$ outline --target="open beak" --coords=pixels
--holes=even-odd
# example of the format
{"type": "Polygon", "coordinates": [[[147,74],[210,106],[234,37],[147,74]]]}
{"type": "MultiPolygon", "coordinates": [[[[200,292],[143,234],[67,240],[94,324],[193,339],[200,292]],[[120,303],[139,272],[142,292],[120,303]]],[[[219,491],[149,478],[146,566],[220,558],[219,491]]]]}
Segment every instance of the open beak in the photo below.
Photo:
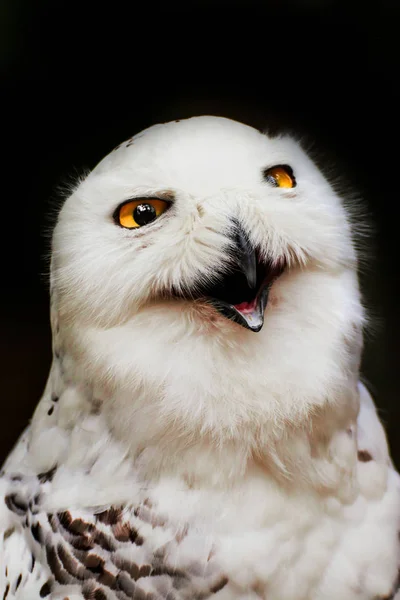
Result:
{"type": "Polygon", "coordinates": [[[201,296],[206,298],[221,314],[254,332],[260,331],[263,325],[265,309],[267,305],[269,292],[273,283],[282,273],[285,267],[285,261],[266,261],[261,259],[259,253],[250,243],[246,234],[239,224],[235,224],[234,242],[232,252],[233,260],[230,272],[223,274],[217,282],[201,290],[201,296]]]}

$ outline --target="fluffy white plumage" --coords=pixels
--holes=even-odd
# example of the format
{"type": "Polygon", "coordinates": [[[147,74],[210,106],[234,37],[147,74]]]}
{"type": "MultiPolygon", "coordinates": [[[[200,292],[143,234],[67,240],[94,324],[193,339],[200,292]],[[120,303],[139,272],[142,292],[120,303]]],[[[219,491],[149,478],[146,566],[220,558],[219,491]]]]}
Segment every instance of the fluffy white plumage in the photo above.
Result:
{"type": "Polygon", "coordinates": [[[31,422],[4,466],[0,493],[6,501],[0,509],[0,597],[12,599],[155,599],[374,600],[395,598],[400,557],[400,480],[390,461],[385,435],[367,390],[358,381],[364,317],[357,281],[357,260],[349,215],[342,200],[301,148],[291,137],[269,137],[245,125],[217,117],[199,117],[152,127],[115,149],[79,184],[61,208],[52,240],[51,309],[54,358],[46,388],[31,422]],[[202,297],[201,288],[217,281],[234,267],[236,231],[244,232],[250,248],[257,248],[259,260],[287,265],[270,289],[263,328],[258,334],[225,317],[202,297]],[[151,224],[133,230],[119,227],[112,215],[123,201],[141,197],[165,198],[172,206],[151,224]],[[273,165],[291,165],[297,187],[274,187],[262,174],[273,165]]]}

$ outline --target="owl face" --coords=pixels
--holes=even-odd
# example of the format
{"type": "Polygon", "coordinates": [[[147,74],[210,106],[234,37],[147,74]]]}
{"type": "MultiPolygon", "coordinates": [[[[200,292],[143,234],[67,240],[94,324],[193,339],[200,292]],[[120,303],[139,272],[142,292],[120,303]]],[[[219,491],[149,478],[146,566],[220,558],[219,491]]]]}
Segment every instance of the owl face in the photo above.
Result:
{"type": "MultiPolygon", "coordinates": [[[[268,304],[289,286],[293,278],[312,271],[335,272],[356,264],[348,220],[340,199],[298,144],[288,137],[271,138],[243,124],[216,117],[199,117],[151,127],[114,150],[78,186],[61,209],[53,238],[53,275],[59,291],[61,314],[104,327],[125,323],[139,313],[157,304],[188,310],[195,319],[212,321],[216,327],[231,327],[233,332],[243,327],[254,332],[260,331],[268,304]]],[[[310,293],[310,306],[316,292],[315,287],[310,293]]]]}

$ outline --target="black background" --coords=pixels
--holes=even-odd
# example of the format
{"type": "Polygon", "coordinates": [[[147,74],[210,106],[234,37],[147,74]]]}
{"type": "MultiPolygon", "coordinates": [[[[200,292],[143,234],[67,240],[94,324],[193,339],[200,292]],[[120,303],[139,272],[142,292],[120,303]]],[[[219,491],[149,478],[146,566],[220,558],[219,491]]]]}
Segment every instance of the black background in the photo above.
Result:
{"type": "Polygon", "coordinates": [[[1,364],[0,461],[28,420],[43,390],[51,358],[45,252],[46,214],[61,185],[93,165],[120,142],[153,123],[203,114],[224,115],[263,129],[273,123],[308,135],[363,196],[375,226],[368,268],[361,279],[364,296],[371,315],[362,371],[370,383],[389,437],[395,459],[400,466],[398,353],[399,313],[397,309],[399,194],[398,140],[399,136],[399,12],[394,2],[366,3],[325,1],[291,2],[227,2],[131,3],[130,9],[111,2],[102,8],[101,4],[45,1],[3,0],[0,9],[0,62],[2,91],[1,230],[1,364]]]}

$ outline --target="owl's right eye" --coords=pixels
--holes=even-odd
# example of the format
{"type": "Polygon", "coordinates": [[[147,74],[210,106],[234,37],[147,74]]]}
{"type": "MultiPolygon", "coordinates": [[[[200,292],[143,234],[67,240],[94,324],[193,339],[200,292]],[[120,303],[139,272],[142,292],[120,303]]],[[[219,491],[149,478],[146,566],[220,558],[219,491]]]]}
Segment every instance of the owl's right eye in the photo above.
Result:
{"type": "Polygon", "coordinates": [[[266,181],[274,187],[285,188],[292,188],[296,186],[296,180],[292,168],[288,165],[276,165],[276,166],[265,169],[263,173],[265,182],[266,181]]]}
{"type": "Polygon", "coordinates": [[[139,199],[129,200],[120,205],[114,213],[114,219],[116,223],[122,227],[129,229],[135,229],[149,224],[152,222],[168,209],[171,203],[167,201],[157,198],[141,198],[139,199]]]}

